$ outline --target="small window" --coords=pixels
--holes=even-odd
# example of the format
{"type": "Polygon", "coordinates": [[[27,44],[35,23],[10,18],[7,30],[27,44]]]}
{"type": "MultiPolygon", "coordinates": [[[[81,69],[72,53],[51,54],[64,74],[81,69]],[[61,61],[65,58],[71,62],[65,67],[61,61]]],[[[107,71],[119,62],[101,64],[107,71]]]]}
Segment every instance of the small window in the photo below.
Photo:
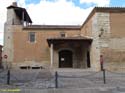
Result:
{"type": "Polygon", "coordinates": [[[60,32],[60,36],[62,37],[66,37],[66,33],[64,32],[60,32]]]}
{"type": "Polygon", "coordinates": [[[35,42],[35,32],[29,32],[29,41],[31,42],[35,42]]]}

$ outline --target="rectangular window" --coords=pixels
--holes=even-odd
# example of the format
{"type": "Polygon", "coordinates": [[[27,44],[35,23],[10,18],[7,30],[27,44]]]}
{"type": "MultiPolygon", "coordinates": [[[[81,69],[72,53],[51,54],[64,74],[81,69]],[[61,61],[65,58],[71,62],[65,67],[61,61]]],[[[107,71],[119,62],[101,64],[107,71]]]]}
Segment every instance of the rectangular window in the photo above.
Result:
{"type": "Polygon", "coordinates": [[[35,32],[29,32],[29,40],[31,43],[35,42],[35,32]]]}
{"type": "Polygon", "coordinates": [[[60,36],[62,37],[66,37],[66,33],[64,32],[60,32],[60,36]]]}

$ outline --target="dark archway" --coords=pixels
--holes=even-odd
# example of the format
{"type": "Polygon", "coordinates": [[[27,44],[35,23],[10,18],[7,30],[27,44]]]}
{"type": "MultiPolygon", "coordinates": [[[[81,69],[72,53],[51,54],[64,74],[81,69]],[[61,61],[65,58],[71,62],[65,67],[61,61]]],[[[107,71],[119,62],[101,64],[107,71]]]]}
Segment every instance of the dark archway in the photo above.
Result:
{"type": "Polygon", "coordinates": [[[72,68],[73,61],[72,58],[73,58],[72,55],[73,55],[72,51],[68,50],[63,50],[59,52],[59,68],[72,68]]]}

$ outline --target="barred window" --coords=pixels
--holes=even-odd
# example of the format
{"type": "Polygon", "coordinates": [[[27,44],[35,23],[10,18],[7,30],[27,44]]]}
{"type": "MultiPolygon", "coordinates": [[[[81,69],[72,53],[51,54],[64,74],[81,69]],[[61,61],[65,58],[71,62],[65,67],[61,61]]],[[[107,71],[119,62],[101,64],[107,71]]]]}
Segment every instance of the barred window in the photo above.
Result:
{"type": "Polygon", "coordinates": [[[60,32],[60,36],[62,37],[66,37],[66,33],[64,32],[60,32]]]}
{"type": "Polygon", "coordinates": [[[29,40],[31,43],[35,42],[35,32],[29,32],[29,40]]]}

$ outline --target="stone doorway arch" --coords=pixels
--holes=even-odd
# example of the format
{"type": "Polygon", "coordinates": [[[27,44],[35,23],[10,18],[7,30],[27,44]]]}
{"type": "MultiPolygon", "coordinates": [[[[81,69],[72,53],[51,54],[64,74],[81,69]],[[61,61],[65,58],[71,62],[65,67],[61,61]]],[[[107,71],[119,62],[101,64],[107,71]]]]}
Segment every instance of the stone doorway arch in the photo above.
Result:
{"type": "Polygon", "coordinates": [[[69,50],[62,50],[60,51],[59,52],[59,68],[72,68],[73,66],[73,52],[69,50]]]}

